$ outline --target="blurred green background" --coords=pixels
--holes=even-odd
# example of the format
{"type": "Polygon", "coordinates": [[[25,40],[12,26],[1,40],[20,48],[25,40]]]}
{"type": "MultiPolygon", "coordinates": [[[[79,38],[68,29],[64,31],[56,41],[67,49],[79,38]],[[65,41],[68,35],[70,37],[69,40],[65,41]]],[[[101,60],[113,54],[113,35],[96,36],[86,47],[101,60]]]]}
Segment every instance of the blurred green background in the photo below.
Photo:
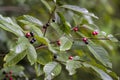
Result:
{"type": "MultiPolygon", "coordinates": [[[[68,4],[77,5],[84,8],[88,9],[89,11],[93,13],[100,18],[98,20],[94,19],[93,20],[96,25],[100,27],[101,30],[106,32],[108,34],[113,34],[119,41],[120,39],[120,1],[118,0],[60,0],[59,3],[60,4],[68,4]]],[[[16,17],[20,16],[24,14],[29,14],[36,17],[40,19],[41,21],[46,22],[47,19],[48,21],[48,11],[45,7],[41,2],[40,0],[0,0],[0,14],[4,15],[5,16],[16,17]]],[[[112,51],[107,51],[111,53],[111,58],[113,62],[113,71],[115,71],[120,77],[120,69],[119,71],[120,65],[120,43],[109,43],[113,45],[112,48],[111,46],[112,51]]],[[[0,54],[3,54],[8,52],[8,49],[6,43],[8,39],[6,36],[6,32],[0,29],[0,54]]],[[[49,3],[50,4],[52,5],[51,0],[47,0],[49,3]]],[[[2,57],[0,57],[0,60],[2,60],[2,57]]]]}

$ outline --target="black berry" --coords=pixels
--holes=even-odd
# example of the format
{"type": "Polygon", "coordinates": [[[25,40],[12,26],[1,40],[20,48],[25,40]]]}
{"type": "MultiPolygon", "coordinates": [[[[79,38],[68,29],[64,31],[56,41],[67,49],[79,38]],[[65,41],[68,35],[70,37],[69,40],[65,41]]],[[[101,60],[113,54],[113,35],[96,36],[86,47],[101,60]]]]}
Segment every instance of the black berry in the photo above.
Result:
{"type": "Polygon", "coordinates": [[[47,27],[51,24],[49,23],[47,23],[46,26],[47,27]]]}
{"type": "Polygon", "coordinates": [[[86,41],[85,44],[88,44],[88,41],[86,41]]]}
{"type": "Polygon", "coordinates": [[[5,70],[4,72],[3,70],[3,74],[6,74],[5,70]]]}
{"type": "Polygon", "coordinates": [[[56,59],[57,57],[57,55],[54,55],[53,58],[56,59]]]}
{"type": "Polygon", "coordinates": [[[32,33],[31,31],[30,33],[33,38],[34,34],[33,31],[32,33]]]}
{"type": "Polygon", "coordinates": [[[52,22],[55,22],[55,19],[52,19],[52,22]]]}
{"type": "Polygon", "coordinates": [[[45,25],[44,24],[43,29],[46,29],[48,27],[45,25]]]}
{"type": "Polygon", "coordinates": [[[32,38],[30,41],[31,45],[32,44],[37,40],[34,38],[32,38]]]}

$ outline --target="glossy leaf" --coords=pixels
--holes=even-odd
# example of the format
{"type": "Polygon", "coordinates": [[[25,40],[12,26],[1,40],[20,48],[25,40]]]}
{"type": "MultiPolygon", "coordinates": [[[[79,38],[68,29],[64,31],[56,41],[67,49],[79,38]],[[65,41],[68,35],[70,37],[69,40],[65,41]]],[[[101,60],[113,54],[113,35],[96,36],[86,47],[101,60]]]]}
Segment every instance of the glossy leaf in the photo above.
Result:
{"type": "Polygon", "coordinates": [[[62,69],[60,64],[56,62],[51,62],[45,65],[43,70],[44,70],[46,77],[50,76],[50,74],[53,78],[54,77],[60,74],[61,70],[62,69]]]}
{"type": "Polygon", "coordinates": [[[68,49],[70,49],[72,45],[72,41],[70,40],[66,37],[61,37],[60,40],[61,44],[60,47],[60,51],[70,50],[68,49]]]}
{"type": "Polygon", "coordinates": [[[69,9],[76,12],[83,13],[81,14],[91,16],[98,19],[99,18],[92,13],[89,13],[89,11],[87,9],[78,7],[79,6],[71,5],[64,5],[61,7],[69,9]]]}
{"type": "Polygon", "coordinates": [[[43,0],[40,1],[47,7],[47,8],[51,13],[51,8],[47,1],[43,0]]]}
{"type": "Polygon", "coordinates": [[[117,38],[115,38],[112,34],[108,34],[110,35],[107,35],[107,38],[113,42],[118,42],[117,38]]]}
{"type": "Polygon", "coordinates": [[[41,29],[37,27],[31,23],[27,21],[23,20],[18,20],[21,22],[25,24],[31,28],[37,35],[42,36],[43,36],[43,34],[41,30],[39,30],[41,29]]]}
{"type": "Polygon", "coordinates": [[[103,47],[91,44],[89,45],[88,46],[88,47],[91,52],[97,60],[101,62],[104,66],[109,67],[111,68],[112,66],[112,64],[109,58],[108,52],[103,48],[103,47]]]}
{"type": "Polygon", "coordinates": [[[62,13],[58,12],[59,18],[60,16],[61,23],[60,28],[64,33],[69,34],[70,34],[70,29],[71,31],[70,26],[71,25],[68,25],[67,21],[65,19],[64,15],[62,13]]]}
{"type": "Polygon", "coordinates": [[[22,37],[18,38],[18,41],[16,46],[12,49],[11,49],[10,53],[9,53],[5,56],[4,61],[6,61],[6,65],[13,65],[17,63],[26,56],[26,52],[28,41],[25,37],[22,37]]]}
{"type": "Polygon", "coordinates": [[[86,67],[91,68],[99,74],[102,80],[113,80],[111,76],[110,76],[102,70],[89,64],[84,63],[83,65],[86,67]]]}
{"type": "Polygon", "coordinates": [[[76,73],[76,69],[77,69],[81,67],[81,63],[78,61],[69,60],[69,62],[68,60],[66,64],[66,68],[69,72],[69,75],[72,75],[76,73]]]}
{"type": "Polygon", "coordinates": [[[11,32],[17,36],[19,37],[20,36],[24,36],[23,32],[21,31],[23,31],[21,27],[19,25],[12,21],[12,19],[8,17],[4,17],[0,15],[0,28],[1,28],[7,31],[11,32]]]}
{"type": "Polygon", "coordinates": [[[35,71],[37,76],[39,76],[43,74],[44,73],[42,69],[42,66],[40,64],[36,63],[35,64],[35,71]]]}
{"type": "Polygon", "coordinates": [[[33,45],[29,44],[27,52],[28,52],[27,55],[27,57],[28,59],[32,66],[36,61],[37,59],[37,54],[35,48],[34,49],[33,45]]]}
{"type": "Polygon", "coordinates": [[[52,56],[50,51],[41,49],[37,51],[38,56],[37,57],[37,62],[40,64],[44,65],[52,61],[52,56]]]}
{"type": "Polygon", "coordinates": [[[15,54],[11,53],[7,54],[4,59],[6,62],[4,65],[5,66],[11,66],[16,64],[25,57],[27,53],[26,52],[25,50],[24,52],[22,52],[17,54],[13,53],[15,54]]]}
{"type": "Polygon", "coordinates": [[[26,19],[25,20],[29,21],[31,23],[35,24],[39,26],[43,26],[42,22],[38,19],[32,16],[28,15],[27,15],[22,16],[26,19]]]}

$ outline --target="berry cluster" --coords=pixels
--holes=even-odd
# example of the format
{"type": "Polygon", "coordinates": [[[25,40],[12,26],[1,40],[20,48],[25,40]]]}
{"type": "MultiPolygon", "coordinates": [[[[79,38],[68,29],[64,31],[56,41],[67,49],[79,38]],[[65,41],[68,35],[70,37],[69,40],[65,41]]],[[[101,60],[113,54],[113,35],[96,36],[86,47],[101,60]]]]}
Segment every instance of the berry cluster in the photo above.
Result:
{"type": "Polygon", "coordinates": [[[12,71],[9,71],[8,73],[4,71],[3,70],[3,75],[5,75],[5,76],[3,80],[9,80],[7,79],[12,80],[13,80],[12,73],[12,71]]]}
{"type": "Polygon", "coordinates": [[[94,35],[98,35],[98,31],[94,31],[93,30],[92,35],[96,36],[94,35]]]}
{"type": "Polygon", "coordinates": [[[25,37],[29,39],[31,44],[33,44],[36,40],[34,37],[34,33],[32,32],[27,32],[25,35],[25,37]]]}
{"type": "MultiPolygon", "coordinates": [[[[48,29],[46,28],[50,26],[50,22],[46,23],[44,26],[43,24],[43,29],[48,29]]],[[[52,22],[55,22],[55,19],[52,19],[52,22]]]]}

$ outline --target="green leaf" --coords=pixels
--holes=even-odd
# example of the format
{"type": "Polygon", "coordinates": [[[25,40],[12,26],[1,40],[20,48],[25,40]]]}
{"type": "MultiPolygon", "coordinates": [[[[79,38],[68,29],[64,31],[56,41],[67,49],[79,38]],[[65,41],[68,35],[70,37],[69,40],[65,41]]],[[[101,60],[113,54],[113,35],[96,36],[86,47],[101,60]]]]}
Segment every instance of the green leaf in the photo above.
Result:
{"type": "Polygon", "coordinates": [[[107,38],[113,42],[118,42],[117,38],[115,38],[112,34],[108,34],[110,35],[107,35],[107,38]]]}
{"type": "Polygon", "coordinates": [[[23,20],[18,20],[21,22],[29,26],[37,35],[42,36],[43,36],[43,34],[41,30],[39,30],[41,29],[37,27],[33,24],[27,21],[23,20]]]}
{"type": "Polygon", "coordinates": [[[32,16],[28,15],[25,15],[23,16],[25,20],[29,21],[31,23],[35,24],[39,26],[43,26],[42,22],[38,19],[32,16]]]}
{"type": "Polygon", "coordinates": [[[6,61],[6,64],[4,64],[9,66],[10,65],[15,65],[17,63],[26,56],[26,52],[28,41],[25,37],[21,37],[17,39],[19,40],[18,41],[16,46],[12,49],[11,49],[10,53],[9,53],[4,57],[4,61],[6,61]]]}
{"type": "Polygon", "coordinates": [[[44,65],[52,61],[52,54],[51,56],[52,53],[50,51],[41,49],[38,51],[37,52],[38,56],[37,57],[37,62],[43,65],[44,65]]]}
{"type": "Polygon", "coordinates": [[[66,37],[61,37],[60,40],[61,41],[60,50],[61,51],[69,50],[70,49],[72,45],[72,41],[70,40],[66,37]]]}
{"type": "Polygon", "coordinates": [[[25,57],[27,53],[26,52],[26,51],[16,54],[17,53],[10,53],[6,55],[4,59],[6,62],[4,65],[5,66],[11,66],[16,64],[25,57]]]}
{"type": "Polygon", "coordinates": [[[47,47],[48,45],[48,48],[51,52],[56,53],[56,50],[54,49],[53,48],[50,43],[50,42],[47,38],[43,37],[42,37],[38,35],[39,36],[35,36],[35,37],[37,40],[39,42],[46,45],[47,47]]]}
{"type": "Polygon", "coordinates": [[[71,29],[70,28],[71,26],[67,23],[69,22],[66,22],[64,15],[62,13],[58,12],[59,17],[60,17],[61,22],[60,25],[61,23],[60,28],[64,33],[69,34],[70,34],[71,29]]]}
{"type": "Polygon", "coordinates": [[[81,63],[78,61],[68,60],[66,64],[66,68],[69,72],[69,75],[72,75],[76,73],[76,69],[77,69],[81,67],[81,63]]]}
{"type": "Polygon", "coordinates": [[[89,44],[88,47],[91,52],[98,61],[99,61],[105,66],[112,68],[112,64],[109,58],[108,52],[103,48],[103,47],[92,44],[89,44]]]}
{"type": "Polygon", "coordinates": [[[33,45],[29,44],[27,52],[28,52],[27,55],[27,57],[28,59],[32,66],[36,61],[37,59],[37,54],[35,48],[34,49],[33,45]]]}
{"type": "Polygon", "coordinates": [[[58,33],[57,34],[61,36],[62,34],[63,36],[63,31],[61,30],[59,25],[56,23],[51,23],[51,27],[52,25],[53,29],[56,29],[54,30],[58,33]]]}
{"type": "Polygon", "coordinates": [[[14,22],[13,22],[11,18],[7,17],[4,17],[0,15],[0,28],[1,28],[7,31],[11,32],[17,36],[19,37],[20,36],[24,36],[23,32],[21,31],[23,31],[21,27],[14,22]]]}
{"type": "Polygon", "coordinates": [[[98,19],[99,18],[92,13],[89,13],[89,11],[87,9],[78,7],[79,6],[69,5],[64,5],[62,6],[61,7],[69,9],[76,12],[81,13],[84,15],[92,16],[93,17],[98,19]]]}
{"type": "Polygon", "coordinates": [[[99,74],[102,80],[113,80],[111,76],[110,76],[102,70],[89,64],[84,63],[83,65],[86,67],[91,68],[99,74]]]}
{"type": "Polygon", "coordinates": [[[39,76],[43,74],[42,66],[39,64],[35,63],[35,71],[37,76],[39,76]]]}
{"type": "Polygon", "coordinates": [[[56,62],[51,62],[45,65],[43,70],[44,70],[46,78],[49,76],[54,77],[60,74],[61,70],[62,69],[60,64],[56,62]]]}
{"type": "Polygon", "coordinates": [[[46,6],[49,11],[50,12],[51,12],[51,8],[47,1],[43,0],[40,1],[46,6]]]}

